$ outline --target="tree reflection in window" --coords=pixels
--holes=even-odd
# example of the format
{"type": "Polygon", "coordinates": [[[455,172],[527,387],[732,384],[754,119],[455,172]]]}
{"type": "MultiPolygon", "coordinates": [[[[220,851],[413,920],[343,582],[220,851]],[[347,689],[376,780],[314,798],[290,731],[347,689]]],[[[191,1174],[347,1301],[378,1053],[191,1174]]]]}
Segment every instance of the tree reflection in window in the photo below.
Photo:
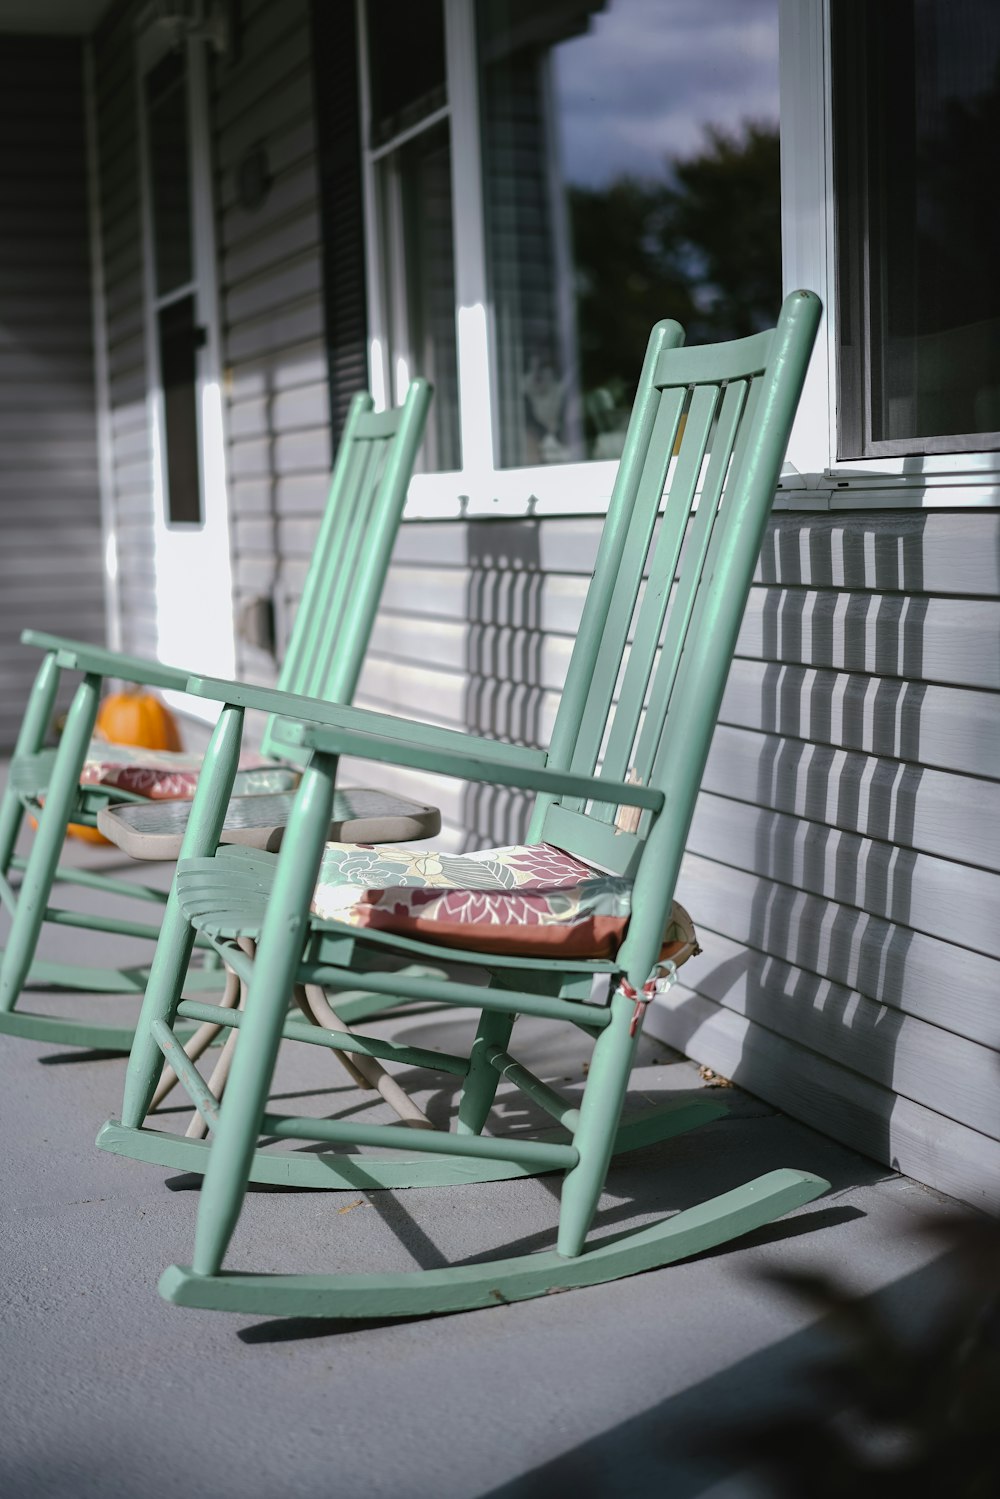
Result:
{"type": "Polygon", "coordinates": [[[648,329],[659,317],[677,317],[693,340],[741,335],[772,324],[781,296],[779,174],[777,119],[777,0],[721,0],[708,9],[678,0],[488,0],[478,7],[488,267],[494,331],[499,462],[504,466],[618,457],[648,329]]]}

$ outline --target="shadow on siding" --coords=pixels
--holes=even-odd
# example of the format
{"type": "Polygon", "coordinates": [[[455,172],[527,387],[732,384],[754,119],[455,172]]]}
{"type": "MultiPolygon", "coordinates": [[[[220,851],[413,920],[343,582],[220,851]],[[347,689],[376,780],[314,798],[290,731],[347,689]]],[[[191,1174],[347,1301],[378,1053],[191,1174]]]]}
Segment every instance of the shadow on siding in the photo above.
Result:
{"type": "MultiPolygon", "coordinates": [[[[758,877],[743,954],[705,975],[691,974],[698,989],[744,1016],[754,1028],[731,1075],[734,1081],[793,1112],[804,1085],[800,1072],[800,1046],[879,1085],[859,1099],[825,1099],[821,1108],[832,1120],[846,1107],[863,1113],[864,1150],[880,1161],[894,1164],[890,1133],[897,1040],[904,1016],[881,998],[902,993],[911,943],[916,800],[922,777],[920,736],[927,604],[920,533],[908,533],[905,547],[886,531],[849,516],[842,527],[809,532],[809,562],[801,556],[801,533],[793,518],[778,521],[765,544],[761,571],[768,590],[763,617],[762,731],[782,738],[764,740],[757,772],[756,804],[761,812],[752,853],[752,873],[758,877]],[[788,662],[866,674],[863,686],[835,701],[828,674],[806,689],[800,674],[786,672],[788,662]],[[837,749],[814,748],[862,743],[868,714],[873,753],[883,755],[870,777],[860,776],[837,749]],[[853,591],[839,591],[834,609],[815,609],[816,594],[791,584],[808,565],[808,582],[827,588],[839,578],[853,591]],[[829,921],[800,920],[801,891],[829,900],[829,921]],[[851,987],[841,981],[849,953],[855,953],[851,987]],[[866,592],[856,591],[858,562],[863,557],[866,592]]],[[[681,1007],[668,1039],[684,1051],[704,1019],[693,1008],[687,1025],[681,1007]]],[[[859,1143],[857,1118],[851,1143],[859,1143]]]]}
{"type": "MultiPolygon", "coordinates": [[[[467,681],[464,706],[464,725],[470,732],[509,742],[539,747],[543,693],[541,595],[544,574],[541,570],[538,523],[521,520],[514,522],[471,520],[466,526],[469,579],[467,598],[467,681]]],[[[467,849],[514,844],[523,841],[533,801],[532,795],[515,789],[485,785],[469,785],[464,789],[462,817],[467,849]]]]}

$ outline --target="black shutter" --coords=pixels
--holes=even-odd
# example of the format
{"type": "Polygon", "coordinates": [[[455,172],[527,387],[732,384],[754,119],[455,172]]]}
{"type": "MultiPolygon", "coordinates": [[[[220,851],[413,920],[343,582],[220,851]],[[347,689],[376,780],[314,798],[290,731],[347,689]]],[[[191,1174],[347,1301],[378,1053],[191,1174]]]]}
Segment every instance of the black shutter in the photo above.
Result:
{"type": "Polygon", "coordinates": [[[324,299],[331,427],[334,446],[339,439],[352,394],[368,385],[364,240],[357,38],[354,5],[313,0],[311,15],[323,256],[324,299]]]}

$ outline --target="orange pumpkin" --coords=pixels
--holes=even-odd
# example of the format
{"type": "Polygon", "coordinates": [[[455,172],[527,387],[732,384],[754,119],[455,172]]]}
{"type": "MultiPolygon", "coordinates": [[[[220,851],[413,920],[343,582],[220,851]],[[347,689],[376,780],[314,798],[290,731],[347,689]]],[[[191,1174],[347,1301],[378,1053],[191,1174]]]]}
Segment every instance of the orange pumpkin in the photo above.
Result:
{"type": "MultiPolygon", "coordinates": [[[[132,745],[146,748],[179,751],[182,745],[175,718],[157,696],[135,684],[131,689],[108,697],[101,703],[96,720],[95,737],[113,743],[132,745]]],[[[85,825],[70,824],[67,830],[69,835],[82,841],[97,843],[108,842],[98,830],[85,825]]]]}
{"type": "Polygon", "coordinates": [[[159,698],[137,684],[129,690],[108,697],[101,703],[96,722],[96,734],[109,742],[178,752],[182,747],[175,719],[159,698]]]}

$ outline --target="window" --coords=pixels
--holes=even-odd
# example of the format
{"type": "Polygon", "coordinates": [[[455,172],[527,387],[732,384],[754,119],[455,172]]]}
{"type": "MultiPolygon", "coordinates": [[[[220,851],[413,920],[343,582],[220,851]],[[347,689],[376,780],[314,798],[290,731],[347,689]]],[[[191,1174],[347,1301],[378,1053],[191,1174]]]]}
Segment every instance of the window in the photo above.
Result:
{"type": "Polygon", "coordinates": [[[168,523],[200,526],[203,520],[198,427],[198,352],[206,337],[195,316],[195,298],[190,163],[188,84],[185,52],[169,52],[144,76],[150,210],[150,253],[160,381],[162,387],[164,491],[168,523]]]}
{"type": "Polygon", "coordinates": [[[683,5],[636,0],[540,5],[534,0],[488,0],[477,6],[489,289],[494,318],[499,464],[504,467],[619,456],[646,337],[653,322],[667,314],[680,320],[693,338],[740,336],[771,325],[781,297],[776,8],[770,4],[723,6],[709,22],[683,5]]]}
{"type": "Polygon", "coordinates": [[[435,383],[433,430],[410,498],[471,506],[590,508],[608,497],[650,326],[665,315],[682,321],[692,341],[746,334],[773,323],[781,298],[777,0],[717,0],[708,7],[670,0],[358,0],[372,383],[382,400],[399,400],[410,377],[423,373],[435,383]]]}
{"type": "Polygon", "coordinates": [[[1000,7],[992,0],[878,0],[836,0],[833,8],[834,162],[837,212],[838,459],[996,450],[1000,445],[1000,217],[994,183],[1000,123],[1000,7]]]}
{"type": "Polygon", "coordinates": [[[452,208],[451,121],[447,104],[443,0],[368,0],[365,21],[368,56],[370,166],[373,179],[375,224],[384,251],[380,279],[385,359],[395,400],[401,400],[410,377],[419,374],[434,382],[435,396],[422,458],[425,466],[439,471],[460,468],[452,208]]]}

